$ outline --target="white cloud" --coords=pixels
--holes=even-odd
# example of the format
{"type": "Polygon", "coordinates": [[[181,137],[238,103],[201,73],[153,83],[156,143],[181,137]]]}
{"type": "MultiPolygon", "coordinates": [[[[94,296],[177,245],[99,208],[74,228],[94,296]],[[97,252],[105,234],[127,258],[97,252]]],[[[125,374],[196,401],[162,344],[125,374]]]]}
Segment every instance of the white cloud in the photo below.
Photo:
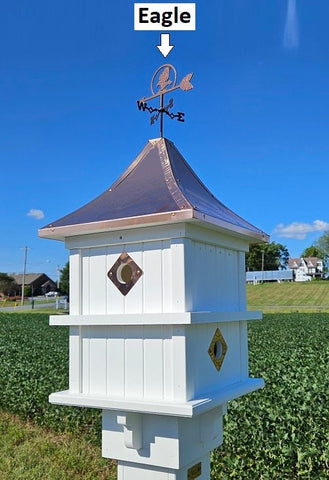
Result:
{"type": "Polygon", "coordinates": [[[307,234],[315,232],[321,232],[329,229],[329,223],[321,220],[316,220],[311,223],[293,222],[288,225],[281,224],[283,223],[277,225],[273,233],[280,237],[293,238],[302,240],[306,238],[307,234]]]}
{"type": "Polygon", "coordinates": [[[44,217],[45,216],[43,211],[39,209],[30,209],[30,210],[27,214],[27,216],[29,216],[39,220],[43,219],[44,217]]]}
{"type": "Polygon", "coordinates": [[[288,0],[288,4],[286,20],[283,39],[283,46],[288,49],[294,49],[299,47],[299,31],[297,15],[296,6],[296,0],[288,0]]]}

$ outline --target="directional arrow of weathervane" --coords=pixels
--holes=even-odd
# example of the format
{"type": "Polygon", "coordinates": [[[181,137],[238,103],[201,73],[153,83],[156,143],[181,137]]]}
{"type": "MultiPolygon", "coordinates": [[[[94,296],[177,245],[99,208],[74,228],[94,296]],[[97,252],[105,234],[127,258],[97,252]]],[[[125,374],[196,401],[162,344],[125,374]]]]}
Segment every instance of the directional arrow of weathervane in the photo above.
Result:
{"type": "Polygon", "coordinates": [[[160,34],[160,45],[157,45],[157,47],[164,57],[168,57],[167,56],[171,51],[174,47],[174,45],[170,45],[170,34],[168,33],[164,33],[160,34]]]}
{"type": "Polygon", "coordinates": [[[192,89],[193,89],[193,84],[192,86],[191,80],[193,76],[193,73],[189,73],[181,80],[180,84],[168,89],[161,90],[161,89],[156,93],[149,97],[143,97],[139,102],[144,103],[155,98],[165,94],[169,93],[178,89],[180,89],[184,91],[188,91],[192,89]]]}

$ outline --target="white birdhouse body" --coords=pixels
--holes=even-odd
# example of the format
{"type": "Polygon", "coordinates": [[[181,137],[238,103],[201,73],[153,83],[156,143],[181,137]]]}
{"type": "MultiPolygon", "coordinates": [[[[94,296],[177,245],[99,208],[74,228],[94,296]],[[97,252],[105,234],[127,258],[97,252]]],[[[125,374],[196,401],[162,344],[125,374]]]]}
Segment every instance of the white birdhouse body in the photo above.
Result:
{"type": "MultiPolygon", "coordinates": [[[[212,197],[171,144],[166,139],[158,139],[148,146],[113,187],[102,195],[113,202],[112,217],[116,215],[115,193],[123,202],[134,183],[135,175],[136,208],[144,208],[137,193],[146,187],[140,183],[152,168],[155,185],[153,207],[160,200],[166,206],[175,201],[179,209],[168,211],[157,205],[157,213],[149,212],[125,218],[91,221],[88,216],[94,206],[93,202],[54,226],[46,226],[43,236],[64,238],[70,253],[70,316],[50,317],[52,325],[70,325],[70,379],[69,390],[52,394],[49,400],[54,403],[99,408],[103,409],[103,456],[118,459],[118,480],[194,480],[209,480],[209,452],[222,442],[222,418],[228,401],[263,386],[263,380],[248,377],[247,320],[261,318],[260,312],[246,312],[245,271],[245,257],[251,238],[265,238],[263,233],[234,214],[212,197]],[[77,224],[69,223],[79,215],[90,220],[77,224]],[[200,209],[190,205],[196,198],[200,203],[200,209]]],[[[102,211],[102,196],[95,200],[98,209],[102,211]]]]}

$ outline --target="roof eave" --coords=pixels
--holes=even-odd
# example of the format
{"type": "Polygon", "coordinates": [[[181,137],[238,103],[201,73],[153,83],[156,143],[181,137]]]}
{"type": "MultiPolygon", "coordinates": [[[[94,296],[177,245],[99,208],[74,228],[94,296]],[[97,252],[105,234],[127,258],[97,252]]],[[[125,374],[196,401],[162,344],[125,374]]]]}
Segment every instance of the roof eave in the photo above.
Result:
{"type": "Polygon", "coordinates": [[[193,218],[199,221],[209,224],[214,228],[239,237],[248,240],[249,243],[268,243],[270,240],[270,236],[264,232],[260,230],[253,230],[246,228],[240,226],[208,215],[194,209],[193,214],[193,218]]]}
{"type": "Polygon", "coordinates": [[[68,237],[75,236],[83,234],[98,233],[109,231],[141,227],[144,226],[166,224],[171,223],[175,223],[188,220],[193,218],[193,209],[183,209],[185,210],[180,210],[162,213],[115,219],[64,226],[50,226],[39,229],[38,233],[40,238],[53,239],[63,241],[68,237]]]}
{"type": "Polygon", "coordinates": [[[62,226],[50,226],[39,229],[39,237],[48,239],[52,239],[62,241],[69,237],[95,233],[102,233],[108,231],[127,229],[153,225],[163,225],[171,223],[176,223],[184,221],[196,221],[202,224],[220,231],[244,238],[250,243],[265,243],[269,241],[269,236],[261,231],[250,230],[228,222],[215,218],[193,209],[184,209],[176,211],[124,218],[62,226]]]}

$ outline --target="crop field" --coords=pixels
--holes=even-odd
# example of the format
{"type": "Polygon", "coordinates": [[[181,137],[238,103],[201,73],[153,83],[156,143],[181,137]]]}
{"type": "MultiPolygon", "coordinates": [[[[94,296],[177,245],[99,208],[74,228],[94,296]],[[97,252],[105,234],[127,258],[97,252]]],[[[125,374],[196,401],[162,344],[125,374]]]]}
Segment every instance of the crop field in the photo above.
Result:
{"type": "Polygon", "coordinates": [[[33,312],[21,314],[11,313],[0,313],[0,407],[5,410],[18,415],[25,419],[33,419],[38,425],[52,428],[58,431],[83,431],[93,441],[98,441],[96,431],[101,426],[98,411],[48,405],[48,397],[51,392],[68,388],[68,327],[52,327],[48,325],[49,318],[47,314],[33,312]]]}
{"type": "Polygon", "coordinates": [[[275,282],[271,282],[255,285],[247,285],[247,301],[249,309],[261,308],[264,311],[281,311],[285,309],[291,311],[292,309],[300,311],[324,311],[329,312],[329,281],[312,281],[310,282],[285,282],[279,283],[275,282]]]}
{"type": "MultiPolygon", "coordinates": [[[[257,480],[309,479],[321,480],[329,477],[329,315],[324,313],[294,313],[290,314],[266,314],[263,321],[251,322],[249,327],[250,369],[251,376],[264,377],[266,388],[230,402],[224,425],[224,443],[212,455],[212,480],[244,479],[257,480]]],[[[100,412],[95,410],[54,406],[48,403],[48,393],[68,388],[68,329],[64,327],[49,327],[47,314],[6,314],[0,315],[0,407],[3,412],[14,414],[23,421],[35,423],[45,431],[62,432],[84,441],[91,445],[99,446],[101,434],[100,412]]],[[[43,473],[43,479],[58,480],[50,471],[43,473]]],[[[26,473],[16,474],[15,480],[31,478],[26,473]]],[[[85,473],[81,472],[78,478],[98,478],[85,473]]],[[[7,454],[14,457],[14,452],[7,454]]],[[[13,449],[18,446],[14,442],[13,449]]]]}

